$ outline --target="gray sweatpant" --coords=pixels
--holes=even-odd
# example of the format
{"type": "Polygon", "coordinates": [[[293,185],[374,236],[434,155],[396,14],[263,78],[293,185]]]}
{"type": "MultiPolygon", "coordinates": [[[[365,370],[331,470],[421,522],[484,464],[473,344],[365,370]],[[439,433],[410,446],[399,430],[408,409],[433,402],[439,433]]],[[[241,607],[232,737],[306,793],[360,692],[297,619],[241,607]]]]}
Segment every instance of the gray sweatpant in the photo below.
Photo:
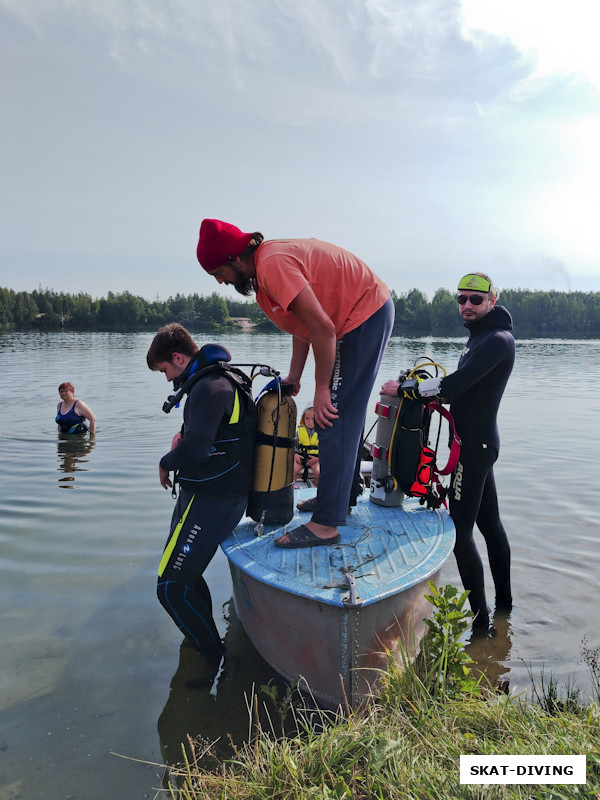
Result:
{"type": "Polygon", "coordinates": [[[335,364],[331,386],[332,402],[340,414],[331,427],[318,428],[319,440],[319,459],[321,471],[317,492],[317,507],[312,516],[312,521],[329,526],[336,526],[345,524],[352,486],[359,476],[362,441],[369,399],[394,322],[394,307],[391,297],[380,309],[357,328],[344,335],[337,343],[335,364]]]}

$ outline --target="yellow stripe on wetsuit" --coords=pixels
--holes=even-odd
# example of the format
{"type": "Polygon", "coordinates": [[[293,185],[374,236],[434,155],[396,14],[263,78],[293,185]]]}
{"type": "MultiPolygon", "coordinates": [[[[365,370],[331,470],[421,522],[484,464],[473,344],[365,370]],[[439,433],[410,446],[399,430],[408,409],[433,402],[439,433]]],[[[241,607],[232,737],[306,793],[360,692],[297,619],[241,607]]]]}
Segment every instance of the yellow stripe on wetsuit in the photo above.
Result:
{"type": "MultiPolygon", "coordinates": [[[[176,526],[170,539],[164,551],[159,565],[158,576],[161,577],[172,555],[180,533],[194,500],[194,495],[190,501],[182,517],[176,526]]],[[[228,424],[234,424],[240,421],[240,404],[238,390],[235,389],[234,407],[231,415],[228,424]]]]}
{"type": "Polygon", "coordinates": [[[193,503],[195,496],[192,497],[180,520],[176,526],[170,539],[165,549],[159,565],[158,576],[161,577],[171,557],[178,539],[179,535],[187,517],[189,511],[193,503]]]}

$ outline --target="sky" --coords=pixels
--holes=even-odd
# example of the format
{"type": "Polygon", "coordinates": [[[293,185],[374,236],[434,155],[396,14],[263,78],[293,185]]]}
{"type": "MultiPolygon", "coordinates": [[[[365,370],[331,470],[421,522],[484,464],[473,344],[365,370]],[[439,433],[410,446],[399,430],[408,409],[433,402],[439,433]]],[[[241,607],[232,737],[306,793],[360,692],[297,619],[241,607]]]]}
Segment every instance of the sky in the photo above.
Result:
{"type": "Polygon", "coordinates": [[[500,288],[600,291],[600,62],[591,0],[240,0],[0,0],[1,144],[0,286],[28,292],[38,288],[99,296],[126,291],[151,299],[187,294],[232,293],[202,271],[194,256],[201,219],[219,218],[269,238],[315,237],[345,247],[361,257],[399,294],[417,287],[430,298],[440,286],[453,290],[460,275],[473,270],[488,272],[500,288]]]}

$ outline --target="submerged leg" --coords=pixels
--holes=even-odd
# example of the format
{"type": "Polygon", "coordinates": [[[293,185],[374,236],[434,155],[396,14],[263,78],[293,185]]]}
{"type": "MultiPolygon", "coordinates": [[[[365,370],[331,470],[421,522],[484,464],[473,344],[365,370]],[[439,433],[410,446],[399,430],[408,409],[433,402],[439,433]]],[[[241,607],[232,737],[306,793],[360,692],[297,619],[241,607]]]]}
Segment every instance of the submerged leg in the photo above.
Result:
{"type": "Polygon", "coordinates": [[[213,617],[211,595],[203,574],[221,542],[230,534],[241,518],[246,507],[246,496],[223,497],[197,494],[181,488],[172,518],[170,534],[160,563],[157,590],[158,599],[181,631],[209,661],[219,661],[223,652],[223,646],[213,617]]]}
{"type": "Polygon", "coordinates": [[[159,580],[157,587],[157,595],[160,602],[180,630],[194,645],[199,652],[210,662],[218,662],[223,654],[223,646],[213,618],[211,604],[207,603],[198,591],[176,580],[159,580]]]}

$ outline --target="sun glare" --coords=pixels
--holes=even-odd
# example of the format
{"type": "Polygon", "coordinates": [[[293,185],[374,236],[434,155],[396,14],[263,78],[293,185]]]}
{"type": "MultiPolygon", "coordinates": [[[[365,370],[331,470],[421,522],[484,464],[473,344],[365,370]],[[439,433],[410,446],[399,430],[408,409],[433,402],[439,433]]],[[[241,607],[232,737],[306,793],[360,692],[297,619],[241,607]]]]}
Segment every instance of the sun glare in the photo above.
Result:
{"type": "Polygon", "coordinates": [[[563,147],[570,157],[569,171],[564,178],[538,196],[532,215],[539,233],[543,238],[555,242],[557,249],[575,254],[582,258],[594,259],[597,263],[600,259],[600,247],[597,234],[597,222],[600,215],[600,155],[598,151],[598,143],[600,135],[600,120],[590,119],[563,128],[559,133],[563,141],[563,147]]]}
{"type": "Polygon", "coordinates": [[[484,46],[487,37],[510,41],[522,54],[535,58],[537,66],[533,75],[533,79],[555,75],[575,75],[600,88],[600,61],[598,57],[597,28],[592,22],[591,13],[592,6],[588,0],[555,0],[551,3],[540,0],[505,0],[501,4],[495,0],[462,0],[461,18],[463,35],[479,46],[484,46]]]}

